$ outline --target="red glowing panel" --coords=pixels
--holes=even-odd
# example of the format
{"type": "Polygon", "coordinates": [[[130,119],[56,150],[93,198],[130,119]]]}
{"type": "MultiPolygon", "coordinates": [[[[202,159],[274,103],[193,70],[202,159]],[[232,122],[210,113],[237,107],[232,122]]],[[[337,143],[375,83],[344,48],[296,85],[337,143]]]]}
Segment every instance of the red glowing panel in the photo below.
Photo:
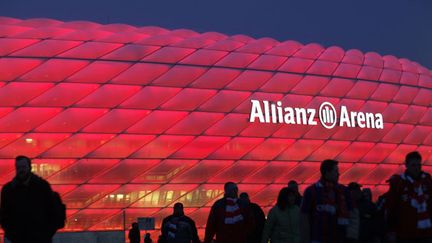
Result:
{"type": "Polygon", "coordinates": [[[254,62],[249,65],[248,67],[252,69],[270,70],[274,70],[281,66],[287,59],[286,57],[270,55],[261,55],[261,56],[257,58],[254,62]]]}
{"type": "Polygon", "coordinates": [[[89,83],[105,83],[109,81],[114,77],[120,73],[128,68],[131,64],[118,62],[95,61],[73,75],[67,78],[66,82],[89,83]]]}
{"type": "Polygon", "coordinates": [[[147,115],[151,111],[143,110],[121,109],[112,109],[112,110],[90,124],[82,130],[83,132],[102,133],[119,133],[123,131],[128,128],[147,115]]]}
{"type": "Polygon", "coordinates": [[[128,184],[130,185],[125,185],[107,194],[98,201],[89,206],[92,208],[122,208],[127,207],[141,198],[155,190],[160,186],[156,184],[148,184],[144,185],[140,184],[141,185],[128,184]]]}
{"type": "Polygon", "coordinates": [[[255,54],[241,53],[231,52],[230,54],[226,56],[221,60],[217,63],[214,65],[218,66],[236,68],[244,68],[246,67],[256,59],[259,56],[255,54]]]}
{"type": "Polygon", "coordinates": [[[134,183],[165,183],[169,181],[174,177],[182,173],[190,168],[198,162],[197,160],[180,160],[168,159],[161,162],[157,165],[153,167],[149,170],[142,174],[132,181],[134,183]]]}
{"type": "Polygon", "coordinates": [[[268,138],[263,142],[255,148],[244,157],[246,159],[270,160],[272,160],[289,146],[296,141],[291,139],[286,139],[268,138]]]}
{"type": "Polygon", "coordinates": [[[161,135],[153,140],[131,156],[133,158],[165,158],[172,154],[178,150],[194,138],[191,136],[179,136],[161,135]]]}
{"type": "Polygon", "coordinates": [[[45,62],[19,78],[20,81],[45,82],[59,82],[64,80],[68,77],[75,73],[89,64],[89,61],[79,60],[54,59],[50,59],[45,62]]]}
{"type": "Polygon", "coordinates": [[[224,193],[223,184],[205,184],[207,185],[202,185],[189,192],[177,200],[179,202],[183,203],[184,207],[199,207],[206,204],[210,201],[220,198],[223,194],[224,193]]]}
{"type": "Polygon", "coordinates": [[[159,49],[159,47],[153,46],[146,46],[133,44],[129,44],[124,46],[123,46],[106,55],[102,57],[102,59],[113,60],[133,61],[137,61],[159,49]]]}
{"type": "Polygon", "coordinates": [[[74,48],[63,53],[58,56],[61,57],[68,58],[75,57],[73,58],[91,59],[95,59],[100,57],[115,50],[122,46],[121,44],[110,43],[96,42],[86,42],[74,48]]]}
{"type": "Polygon", "coordinates": [[[279,183],[284,183],[287,185],[290,180],[295,180],[299,183],[306,183],[304,182],[312,183],[316,180],[312,179],[309,178],[312,178],[315,174],[319,173],[319,169],[320,163],[316,162],[312,163],[308,162],[302,162],[304,163],[300,163],[295,167],[287,173],[280,177],[274,182],[279,183]]]}
{"type": "Polygon", "coordinates": [[[214,90],[192,89],[183,89],[182,91],[161,106],[161,109],[172,110],[183,110],[190,111],[195,109],[201,104],[206,101],[218,92],[214,90]]]}
{"type": "Polygon", "coordinates": [[[315,150],[321,146],[324,142],[319,140],[299,140],[296,142],[283,152],[276,158],[279,160],[297,160],[301,161],[304,160],[312,154],[315,150]]]}
{"type": "Polygon", "coordinates": [[[20,106],[24,104],[28,101],[34,98],[53,86],[51,84],[43,83],[23,83],[13,82],[1,87],[0,90],[0,104],[3,106],[20,106]]]}
{"type": "Polygon", "coordinates": [[[206,71],[206,68],[199,67],[183,66],[174,66],[168,71],[152,82],[153,85],[164,86],[183,87],[194,81],[206,71]]]}
{"type": "MultiPolygon", "coordinates": [[[[360,160],[361,162],[370,163],[378,163],[384,160],[388,156],[396,149],[397,145],[395,144],[388,144],[378,143],[360,160]]],[[[399,163],[396,161],[392,163],[399,163]]]]}
{"type": "Polygon", "coordinates": [[[140,135],[124,134],[120,134],[94,151],[89,154],[88,157],[93,158],[126,158],[133,153],[146,144],[154,139],[156,137],[149,135],[140,135]]]}
{"type": "Polygon", "coordinates": [[[106,170],[101,174],[94,177],[88,182],[96,184],[100,183],[102,184],[105,183],[125,183],[129,182],[143,173],[147,170],[153,167],[158,164],[160,160],[129,159],[125,159],[117,163],[112,167],[106,170]]]}
{"type": "Polygon", "coordinates": [[[199,77],[192,83],[190,85],[191,87],[198,88],[203,88],[216,89],[224,87],[227,84],[233,80],[239,75],[241,74],[241,71],[239,70],[223,68],[212,68],[207,71],[207,72],[203,74],[199,77]]]}
{"type": "Polygon", "coordinates": [[[287,92],[297,85],[298,82],[303,79],[302,75],[293,74],[281,73],[277,73],[270,78],[259,90],[265,92],[287,92]]]}
{"type": "Polygon", "coordinates": [[[313,60],[300,58],[292,57],[293,58],[289,58],[282,66],[277,69],[280,71],[297,73],[303,73],[311,66],[314,61],[313,60]]]}
{"type": "Polygon", "coordinates": [[[61,171],[55,174],[49,178],[49,181],[54,184],[61,184],[65,183],[72,184],[78,184],[86,182],[100,173],[104,170],[109,168],[115,165],[119,161],[112,159],[82,159],[61,171]]]}
{"type": "MultiPolygon", "coordinates": [[[[147,56],[142,60],[147,62],[168,63],[174,63],[179,61],[190,54],[195,51],[194,49],[186,48],[168,47],[164,47],[147,56]]],[[[152,44],[150,43],[145,43],[148,44],[152,44]]]]}
{"type": "Polygon", "coordinates": [[[115,107],[122,102],[136,93],[140,90],[139,86],[115,85],[103,85],[97,90],[78,102],[76,105],[83,107],[91,107],[110,108],[115,107]]]}
{"type": "Polygon", "coordinates": [[[78,108],[77,108],[70,108],[63,111],[62,113],[58,114],[53,118],[35,129],[35,131],[40,132],[46,132],[50,131],[55,132],[75,132],[87,125],[108,112],[107,110],[103,109],[78,108]]]}
{"type": "Polygon", "coordinates": [[[347,146],[349,146],[350,142],[340,141],[328,141],[314,151],[307,159],[311,161],[320,161],[324,160],[328,158],[334,158],[343,151],[344,151],[347,146]]]}
{"type": "Polygon", "coordinates": [[[9,113],[5,116],[0,119],[0,132],[28,132],[32,130],[36,127],[58,114],[62,110],[58,108],[39,108],[21,107],[9,113]]]}
{"type": "Polygon", "coordinates": [[[15,171],[15,163],[14,159],[0,159],[0,185],[2,185],[6,183],[15,176],[14,169],[15,171]]]}
{"type": "Polygon", "coordinates": [[[188,56],[180,62],[181,64],[200,65],[212,65],[219,61],[222,58],[228,54],[228,52],[222,51],[210,50],[206,50],[200,49],[202,50],[197,50],[197,51],[188,56]]]}
{"type": "Polygon", "coordinates": [[[307,71],[308,74],[327,75],[331,75],[335,70],[339,64],[339,63],[324,61],[316,60],[312,65],[307,71]]]}
{"type": "Polygon", "coordinates": [[[52,148],[43,154],[45,156],[55,158],[81,158],[88,154],[92,151],[98,147],[102,145],[114,137],[114,135],[108,134],[77,134],[65,140],[61,143],[52,148]]]}
{"type": "Polygon", "coordinates": [[[111,80],[112,83],[125,84],[144,85],[149,83],[169,70],[170,66],[166,65],[159,64],[141,63],[137,63],[126,70],[111,80]]]}
{"type": "Polygon", "coordinates": [[[262,168],[267,165],[267,163],[263,161],[257,161],[241,160],[234,163],[215,176],[214,176],[207,181],[210,183],[224,183],[227,181],[240,181],[242,180],[249,175],[262,168]]]}
{"type": "Polygon", "coordinates": [[[341,153],[336,157],[338,160],[348,162],[356,162],[363,158],[365,154],[369,152],[374,146],[375,145],[374,143],[358,142],[353,142],[341,153]]]}
{"type": "MultiPolygon", "coordinates": [[[[250,93],[248,92],[244,92],[224,90],[220,91],[214,96],[202,105],[200,106],[199,110],[203,111],[214,112],[230,112],[239,105],[243,101],[247,99],[250,95],[250,93]]],[[[246,101],[250,103],[249,99],[246,101]]]]}
{"type": "Polygon", "coordinates": [[[198,185],[188,184],[168,184],[152,192],[140,199],[135,203],[130,206],[135,207],[165,207],[170,204],[174,202],[179,198],[195,188],[198,185]]]}
{"type": "MultiPolygon", "coordinates": [[[[17,39],[7,38],[4,38],[0,39],[0,54],[1,56],[5,56],[17,50],[21,49],[25,47],[33,44],[39,41],[40,40],[32,39],[17,39]]],[[[0,34],[2,31],[3,30],[0,30],[0,34]]]]}
{"type": "Polygon", "coordinates": [[[329,81],[329,83],[320,91],[320,95],[334,97],[344,97],[352,88],[355,84],[354,80],[337,78],[334,78],[329,81]]]}
{"type": "Polygon", "coordinates": [[[249,119],[248,115],[244,114],[238,114],[232,113],[224,116],[224,118],[220,120],[212,126],[210,128],[206,129],[205,133],[206,135],[221,136],[234,136],[240,133],[245,127],[249,125],[248,119],[249,121],[249,119]]]}
{"type": "Polygon", "coordinates": [[[81,211],[80,211],[72,215],[67,218],[66,223],[64,230],[67,231],[83,231],[88,229],[92,226],[93,226],[99,222],[119,212],[119,210],[109,209],[86,209],[81,211]]]}
{"type": "Polygon", "coordinates": [[[191,168],[186,172],[178,176],[171,181],[173,183],[198,183],[202,181],[207,181],[218,173],[222,170],[232,165],[233,161],[221,160],[201,160],[198,164],[191,168]]]}
{"type": "Polygon", "coordinates": [[[15,52],[10,55],[15,56],[27,57],[29,56],[36,57],[52,57],[63,52],[75,47],[81,44],[81,42],[77,41],[55,40],[42,40],[42,41],[15,52]]]}
{"type": "Polygon", "coordinates": [[[31,106],[69,106],[80,100],[89,94],[97,89],[100,85],[92,84],[82,84],[64,83],[60,83],[41,95],[34,99],[29,102],[30,107],[31,106]]]}
{"type": "Polygon", "coordinates": [[[263,138],[250,138],[236,137],[224,145],[209,156],[210,159],[239,159],[254,148],[264,140],[263,138]]]}
{"type": "Polygon", "coordinates": [[[415,126],[414,128],[409,135],[407,135],[403,142],[409,144],[420,144],[424,142],[422,141],[426,141],[427,136],[431,134],[432,134],[432,127],[422,126],[415,126]]]}
{"type": "Polygon", "coordinates": [[[6,158],[10,158],[14,157],[19,154],[24,154],[32,158],[37,157],[44,152],[67,138],[71,134],[53,133],[28,133],[17,140],[0,149],[0,157],[6,158]]]}
{"type": "Polygon", "coordinates": [[[146,86],[133,96],[128,99],[119,105],[122,108],[128,108],[151,109],[155,109],[160,105],[168,100],[176,94],[182,90],[178,88],[155,87],[151,86],[146,86]]]}
{"type": "Polygon", "coordinates": [[[344,173],[341,173],[340,180],[339,178],[340,183],[347,184],[351,182],[354,182],[359,181],[371,172],[376,166],[376,164],[364,164],[356,163],[348,170],[344,173]]]}
{"type": "Polygon", "coordinates": [[[180,121],[167,131],[166,133],[171,134],[198,135],[205,131],[209,127],[217,122],[223,118],[223,114],[217,113],[197,112],[193,112],[180,121]]]}
{"type": "Polygon", "coordinates": [[[72,209],[76,208],[82,208],[87,206],[91,204],[99,199],[103,197],[107,194],[117,189],[120,185],[81,185],[76,189],[69,193],[65,195],[62,199],[65,204],[69,206],[67,207],[72,209]]]}
{"type": "Polygon", "coordinates": [[[269,186],[268,186],[263,190],[262,191],[257,193],[255,196],[251,197],[251,201],[256,203],[262,206],[272,206],[276,204],[276,201],[280,190],[284,187],[286,187],[288,182],[287,182],[283,184],[273,184],[269,186]]]}
{"type": "Polygon", "coordinates": [[[24,134],[18,133],[2,133],[2,136],[0,138],[0,148],[1,148],[16,140],[22,136],[24,134]]]}
{"type": "Polygon", "coordinates": [[[245,183],[272,183],[281,176],[288,171],[289,171],[297,165],[297,163],[295,162],[290,162],[284,161],[282,162],[267,162],[267,165],[264,165],[264,167],[253,174],[247,177],[242,181],[245,183]]]}
{"type": "MultiPolygon", "coordinates": [[[[128,132],[133,133],[156,134],[160,134],[184,118],[187,114],[187,112],[173,111],[160,111],[156,110],[153,111],[143,119],[136,123],[127,130],[128,132]]],[[[132,115],[127,117],[133,117],[132,115]]]]}
{"type": "Polygon", "coordinates": [[[92,231],[100,231],[104,230],[107,231],[114,230],[118,231],[123,230],[125,225],[124,222],[124,212],[121,211],[116,214],[107,217],[103,219],[99,219],[97,224],[94,225],[87,230],[92,231]]]}
{"type": "Polygon", "coordinates": [[[203,159],[207,157],[211,153],[222,146],[227,143],[231,139],[228,137],[220,137],[204,136],[200,136],[195,139],[180,149],[170,157],[175,158],[184,158],[203,159]]]}

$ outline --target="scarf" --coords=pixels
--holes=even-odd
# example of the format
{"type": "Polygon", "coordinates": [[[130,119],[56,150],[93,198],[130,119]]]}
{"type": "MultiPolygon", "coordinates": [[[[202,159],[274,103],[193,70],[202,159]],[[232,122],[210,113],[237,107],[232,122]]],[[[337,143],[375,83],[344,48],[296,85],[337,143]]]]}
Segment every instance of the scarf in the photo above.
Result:
{"type": "Polygon", "coordinates": [[[321,204],[317,204],[317,211],[322,212],[326,212],[332,215],[337,215],[337,221],[339,225],[349,225],[349,213],[347,208],[347,204],[345,196],[343,189],[339,184],[321,180],[315,184],[318,190],[320,190],[322,201],[321,199],[321,204]]]}
{"type": "Polygon", "coordinates": [[[225,218],[224,223],[230,225],[236,224],[244,219],[242,213],[241,215],[241,210],[237,202],[237,199],[233,198],[228,198],[227,196],[226,201],[225,214],[225,218]]]}
{"type": "Polygon", "coordinates": [[[424,191],[427,177],[426,174],[422,173],[419,179],[415,180],[407,174],[405,172],[401,177],[404,181],[408,182],[408,200],[410,204],[417,212],[417,229],[427,229],[432,227],[430,216],[427,203],[427,199],[424,191]]]}

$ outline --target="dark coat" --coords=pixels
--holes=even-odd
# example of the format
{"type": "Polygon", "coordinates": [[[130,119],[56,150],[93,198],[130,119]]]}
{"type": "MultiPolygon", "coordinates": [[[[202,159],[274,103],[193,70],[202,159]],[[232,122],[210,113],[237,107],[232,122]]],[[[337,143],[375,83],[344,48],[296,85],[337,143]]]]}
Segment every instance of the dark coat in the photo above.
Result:
{"type": "Polygon", "coordinates": [[[248,235],[247,240],[248,243],[257,243],[261,242],[261,239],[266,219],[263,211],[259,205],[255,203],[250,203],[249,206],[254,218],[254,226],[255,226],[251,233],[248,235]]]}
{"type": "Polygon", "coordinates": [[[20,183],[15,179],[8,183],[2,188],[0,213],[1,217],[1,225],[5,232],[5,236],[14,243],[25,243],[29,242],[40,243],[45,243],[50,242],[56,230],[54,225],[54,210],[52,196],[53,192],[48,182],[32,173],[27,186],[20,183]]]}
{"type": "Polygon", "coordinates": [[[251,232],[255,225],[254,218],[250,208],[240,206],[241,213],[243,216],[244,220],[236,224],[230,225],[225,224],[225,216],[226,198],[222,198],[215,202],[211,209],[207,222],[206,226],[204,243],[208,243],[212,242],[213,237],[216,236],[216,243],[247,243],[247,237],[251,232]]]}
{"type": "Polygon", "coordinates": [[[182,216],[177,216],[171,215],[163,219],[161,228],[162,232],[162,236],[164,240],[164,243],[200,243],[199,237],[195,223],[192,219],[184,215],[182,216]],[[170,237],[169,233],[170,229],[169,228],[169,224],[173,224],[177,226],[176,227],[175,238],[170,237]]]}

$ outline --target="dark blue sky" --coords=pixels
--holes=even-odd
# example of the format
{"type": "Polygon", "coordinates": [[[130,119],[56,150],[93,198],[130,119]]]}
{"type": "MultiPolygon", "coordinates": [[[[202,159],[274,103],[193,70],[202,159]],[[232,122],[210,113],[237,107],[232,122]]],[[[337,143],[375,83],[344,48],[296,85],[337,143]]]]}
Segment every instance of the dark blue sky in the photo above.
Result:
{"type": "Polygon", "coordinates": [[[347,49],[356,48],[364,52],[375,51],[383,55],[389,54],[410,59],[432,69],[432,0],[424,0],[299,0],[295,1],[287,0],[213,0],[156,0],[152,1],[140,0],[107,0],[103,1],[87,0],[0,0],[0,15],[21,18],[47,17],[65,21],[76,20],[87,20],[103,23],[123,23],[140,26],[153,25],[170,29],[181,28],[186,28],[201,32],[210,31],[216,31],[230,35],[237,34],[245,34],[256,38],[269,37],[282,41],[291,39],[305,44],[315,42],[326,46],[337,45],[347,49]]]}

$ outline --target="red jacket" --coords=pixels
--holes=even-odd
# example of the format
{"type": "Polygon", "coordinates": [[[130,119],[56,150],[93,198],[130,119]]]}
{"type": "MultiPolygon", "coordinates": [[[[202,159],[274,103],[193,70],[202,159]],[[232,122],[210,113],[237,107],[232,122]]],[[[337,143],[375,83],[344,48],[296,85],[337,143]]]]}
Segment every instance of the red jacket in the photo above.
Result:
{"type": "MultiPolygon", "coordinates": [[[[415,239],[432,237],[432,228],[422,229],[417,229],[417,210],[413,207],[411,205],[408,195],[411,189],[411,183],[400,175],[394,175],[390,180],[390,186],[387,197],[388,224],[390,232],[396,232],[397,238],[408,239],[415,239]]],[[[431,217],[432,215],[432,179],[430,175],[424,172],[425,177],[423,179],[422,185],[424,189],[424,194],[427,195],[427,208],[431,217]]]]}

